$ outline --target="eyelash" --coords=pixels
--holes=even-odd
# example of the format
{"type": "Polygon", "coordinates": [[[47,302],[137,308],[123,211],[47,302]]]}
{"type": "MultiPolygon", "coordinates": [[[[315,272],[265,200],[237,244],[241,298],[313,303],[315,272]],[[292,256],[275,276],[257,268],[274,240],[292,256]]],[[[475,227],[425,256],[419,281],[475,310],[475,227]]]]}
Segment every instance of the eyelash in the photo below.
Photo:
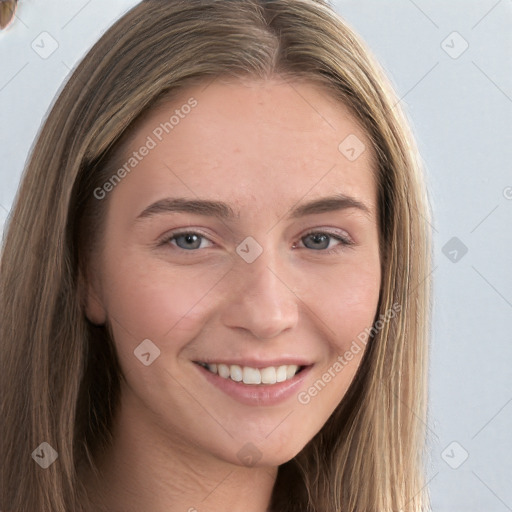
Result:
{"type": "MultiPolygon", "coordinates": [[[[327,231],[312,230],[304,234],[300,239],[301,240],[311,235],[326,235],[340,242],[334,248],[317,250],[311,249],[311,251],[329,254],[335,254],[347,247],[354,245],[354,242],[348,237],[327,231]]],[[[202,238],[209,240],[211,242],[207,236],[198,231],[176,231],[166,235],[158,242],[158,246],[163,246],[168,245],[171,241],[180,236],[187,235],[197,235],[202,238]]],[[[186,252],[194,252],[200,249],[183,249],[177,246],[173,246],[177,249],[186,252]]]]}

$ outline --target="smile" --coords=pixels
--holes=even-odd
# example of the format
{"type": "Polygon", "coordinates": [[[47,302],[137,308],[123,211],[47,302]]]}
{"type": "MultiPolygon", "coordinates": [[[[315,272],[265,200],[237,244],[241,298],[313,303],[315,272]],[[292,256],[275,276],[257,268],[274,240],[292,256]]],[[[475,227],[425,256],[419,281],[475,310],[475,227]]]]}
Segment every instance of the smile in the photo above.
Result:
{"type": "Polygon", "coordinates": [[[283,359],[279,360],[267,361],[256,360],[238,361],[234,364],[227,360],[218,363],[199,361],[193,361],[195,367],[208,383],[242,404],[252,406],[271,406],[280,404],[297,396],[298,392],[305,387],[305,383],[316,365],[304,359],[295,358],[288,360],[283,359]]]}
{"type": "Polygon", "coordinates": [[[249,366],[231,365],[220,363],[208,363],[198,362],[196,363],[209,371],[225,379],[229,379],[236,382],[241,382],[252,385],[269,384],[274,384],[283,382],[292,379],[303,367],[296,365],[291,365],[271,366],[263,368],[254,368],[249,366]]]}

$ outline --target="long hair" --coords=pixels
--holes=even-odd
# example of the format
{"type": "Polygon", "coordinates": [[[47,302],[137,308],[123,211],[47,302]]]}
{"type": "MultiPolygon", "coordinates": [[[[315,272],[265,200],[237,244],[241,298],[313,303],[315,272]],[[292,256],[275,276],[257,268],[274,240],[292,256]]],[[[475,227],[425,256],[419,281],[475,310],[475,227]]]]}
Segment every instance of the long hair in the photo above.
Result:
{"type": "Polygon", "coordinates": [[[71,75],[48,114],[32,150],[7,224],[0,269],[1,354],[1,510],[12,512],[78,512],[87,510],[87,496],[79,468],[95,469],[94,452],[111,441],[111,426],[119,400],[122,374],[109,330],[93,325],[85,318],[83,290],[88,271],[87,261],[100,235],[107,201],[97,201],[93,192],[111,176],[113,156],[140,117],[152,106],[192,84],[205,83],[221,76],[267,78],[276,75],[313,81],[349,108],[368,134],[376,161],[382,278],[376,322],[357,372],[343,400],[317,435],[294,458],[280,466],[272,497],[272,510],[279,512],[387,512],[396,511],[419,512],[430,508],[425,480],[428,355],[431,256],[428,205],[421,165],[412,134],[389,81],[364,44],[326,2],[319,0],[144,0],[128,12],[103,35],[71,75]],[[45,441],[58,453],[58,460],[45,470],[35,462],[34,451],[45,441]],[[401,312],[390,317],[389,311],[398,304],[401,312]]]}

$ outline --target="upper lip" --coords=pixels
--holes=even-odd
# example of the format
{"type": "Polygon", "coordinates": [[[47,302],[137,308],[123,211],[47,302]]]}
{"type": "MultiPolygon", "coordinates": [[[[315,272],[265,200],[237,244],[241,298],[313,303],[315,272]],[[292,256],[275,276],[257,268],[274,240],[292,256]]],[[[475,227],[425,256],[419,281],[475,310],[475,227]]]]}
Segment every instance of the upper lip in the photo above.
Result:
{"type": "Polygon", "coordinates": [[[195,359],[193,362],[211,364],[224,364],[228,366],[233,365],[245,366],[259,369],[269,367],[277,367],[285,365],[310,366],[313,363],[304,359],[295,357],[282,357],[282,358],[270,360],[252,359],[242,359],[238,358],[228,359],[221,358],[215,359],[208,358],[204,359],[195,359]]]}

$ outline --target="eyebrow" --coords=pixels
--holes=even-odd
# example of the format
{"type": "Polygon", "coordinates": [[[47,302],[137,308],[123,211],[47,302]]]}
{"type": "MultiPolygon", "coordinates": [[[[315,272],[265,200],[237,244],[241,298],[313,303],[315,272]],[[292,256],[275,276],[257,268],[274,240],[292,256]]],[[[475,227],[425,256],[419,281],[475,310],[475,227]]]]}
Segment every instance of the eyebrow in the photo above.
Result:
{"type": "MultiPolygon", "coordinates": [[[[221,219],[228,220],[233,220],[239,217],[239,213],[234,211],[228,204],[223,202],[203,199],[169,198],[164,198],[150,205],[146,208],[138,215],[137,220],[155,216],[155,215],[175,212],[190,213],[198,215],[211,216],[221,219]]],[[[295,219],[314,214],[351,209],[357,209],[369,216],[371,215],[371,210],[367,205],[355,198],[342,194],[339,194],[331,196],[325,197],[307,202],[294,207],[286,216],[289,219],[295,219]]]]}

